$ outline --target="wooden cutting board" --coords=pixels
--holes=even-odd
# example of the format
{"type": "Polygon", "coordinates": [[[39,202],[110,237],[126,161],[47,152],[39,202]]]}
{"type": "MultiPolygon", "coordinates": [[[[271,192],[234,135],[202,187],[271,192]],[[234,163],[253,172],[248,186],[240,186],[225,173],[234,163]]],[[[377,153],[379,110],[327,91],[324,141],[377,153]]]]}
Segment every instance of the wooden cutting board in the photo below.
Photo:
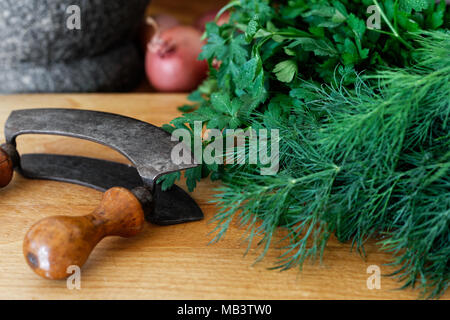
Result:
{"type": "MultiPolygon", "coordinates": [[[[389,261],[389,255],[379,252],[373,243],[369,243],[366,248],[368,256],[364,261],[356,252],[352,252],[349,244],[341,244],[332,238],[325,253],[323,264],[306,265],[301,273],[297,270],[281,272],[268,270],[274,263],[279,251],[273,248],[262,262],[253,264],[259,252],[254,250],[244,257],[245,245],[241,240],[242,232],[236,225],[231,226],[225,238],[216,244],[208,245],[214,225],[207,222],[215,215],[216,208],[208,203],[214,193],[215,184],[204,180],[192,195],[205,212],[206,217],[204,221],[174,226],[160,227],[148,224],[143,233],[133,239],[109,238],[100,243],[81,272],[81,290],[68,290],[66,281],[52,281],[41,279],[30,270],[22,255],[22,240],[29,227],[39,219],[53,215],[82,215],[90,213],[100,201],[101,193],[84,187],[56,182],[26,180],[16,174],[13,181],[7,188],[0,190],[0,299],[393,299],[416,299],[419,292],[411,290],[397,291],[399,284],[390,278],[381,277],[381,289],[367,289],[368,266],[378,265],[382,274],[387,274],[393,270],[383,265],[389,261]]],[[[179,114],[176,107],[186,102],[185,95],[143,94],[34,95],[0,96],[0,141],[4,141],[3,126],[9,114],[13,109],[43,107],[60,107],[106,111],[130,116],[159,125],[166,123],[179,114]]],[[[82,155],[123,162],[127,162],[120,154],[105,147],[89,142],[54,136],[23,136],[18,138],[18,148],[20,153],[39,152],[82,155]]],[[[443,298],[450,298],[448,292],[443,298]]]]}

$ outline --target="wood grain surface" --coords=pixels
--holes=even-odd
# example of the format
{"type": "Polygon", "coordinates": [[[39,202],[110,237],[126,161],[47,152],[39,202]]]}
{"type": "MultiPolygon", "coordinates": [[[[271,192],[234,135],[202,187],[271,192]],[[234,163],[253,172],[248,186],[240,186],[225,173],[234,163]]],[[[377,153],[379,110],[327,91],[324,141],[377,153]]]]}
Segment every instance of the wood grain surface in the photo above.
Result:
{"type": "MultiPolygon", "coordinates": [[[[384,275],[393,270],[382,264],[388,263],[390,256],[378,251],[373,242],[367,245],[368,258],[362,259],[356,252],[352,252],[350,244],[342,244],[331,238],[322,264],[306,265],[301,273],[297,270],[281,272],[268,270],[274,263],[279,251],[275,248],[270,250],[264,261],[254,264],[258,251],[253,250],[244,258],[245,246],[241,238],[242,232],[236,225],[232,225],[224,240],[212,245],[208,245],[214,225],[208,223],[216,211],[215,207],[208,203],[217,185],[204,180],[192,195],[206,213],[205,221],[162,227],[146,224],[142,233],[131,239],[115,237],[106,239],[99,244],[82,270],[80,290],[68,290],[65,281],[53,281],[40,278],[27,265],[22,253],[22,243],[27,230],[38,220],[52,215],[79,216],[88,214],[97,207],[102,197],[101,193],[84,187],[56,182],[27,180],[16,174],[9,186],[0,190],[0,299],[7,299],[416,299],[419,292],[411,290],[398,291],[399,284],[388,277],[381,277],[381,289],[368,290],[366,282],[369,276],[366,269],[371,265],[378,265],[384,275]]],[[[186,102],[185,95],[141,94],[103,95],[40,95],[0,96],[0,141],[4,141],[3,126],[10,112],[15,109],[42,107],[62,107],[107,111],[134,117],[160,126],[179,114],[176,107],[186,102]]],[[[106,147],[89,142],[56,136],[30,136],[18,137],[18,149],[20,153],[42,152],[80,155],[127,162],[122,156],[106,147]]],[[[449,298],[448,292],[443,298],[449,298]]]]}

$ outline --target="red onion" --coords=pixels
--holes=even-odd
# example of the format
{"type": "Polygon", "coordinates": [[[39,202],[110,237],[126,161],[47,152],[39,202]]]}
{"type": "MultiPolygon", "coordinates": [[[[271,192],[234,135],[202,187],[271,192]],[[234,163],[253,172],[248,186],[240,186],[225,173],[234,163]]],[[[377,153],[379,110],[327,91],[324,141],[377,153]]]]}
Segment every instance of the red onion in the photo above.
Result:
{"type": "MultiPolygon", "coordinates": [[[[203,32],[205,31],[206,25],[208,23],[214,21],[219,11],[220,10],[213,10],[208,12],[201,16],[195,24],[196,28],[203,32]]],[[[219,18],[216,23],[220,26],[228,22],[230,18],[230,13],[226,10],[219,18]]]]}
{"type": "Polygon", "coordinates": [[[163,14],[159,14],[147,17],[141,28],[140,33],[140,37],[141,47],[145,53],[147,46],[155,34],[157,29],[162,32],[175,26],[180,25],[179,21],[174,17],[169,15],[163,14]]]}
{"type": "Polygon", "coordinates": [[[193,90],[207,77],[208,65],[206,61],[200,61],[196,59],[200,53],[204,43],[201,39],[202,33],[195,28],[188,26],[176,26],[155,35],[147,48],[146,61],[146,71],[148,79],[155,89],[159,91],[170,92],[184,92],[193,90]]]}

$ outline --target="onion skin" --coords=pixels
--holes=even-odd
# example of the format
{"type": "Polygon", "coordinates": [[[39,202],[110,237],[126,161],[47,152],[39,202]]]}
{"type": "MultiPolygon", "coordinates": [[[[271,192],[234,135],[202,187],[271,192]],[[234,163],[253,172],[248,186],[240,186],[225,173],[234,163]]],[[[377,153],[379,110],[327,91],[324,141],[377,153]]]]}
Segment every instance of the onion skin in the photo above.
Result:
{"type": "Polygon", "coordinates": [[[202,33],[195,28],[188,26],[175,26],[154,37],[148,46],[146,57],[146,73],[149,81],[156,90],[164,92],[186,92],[194,90],[207,76],[208,68],[208,63],[204,60],[200,62],[197,58],[201,52],[204,43],[201,39],[202,33]]]}
{"type": "MultiPolygon", "coordinates": [[[[157,25],[158,31],[162,32],[173,27],[180,25],[180,22],[174,17],[170,15],[162,14],[158,14],[151,17],[157,25]]],[[[157,31],[154,25],[150,24],[146,21],[144,21],[141,27],[139,34],[140,42],[143,52],[146,52],[147,46],[152,39],[156,32],[157,31]]]]}

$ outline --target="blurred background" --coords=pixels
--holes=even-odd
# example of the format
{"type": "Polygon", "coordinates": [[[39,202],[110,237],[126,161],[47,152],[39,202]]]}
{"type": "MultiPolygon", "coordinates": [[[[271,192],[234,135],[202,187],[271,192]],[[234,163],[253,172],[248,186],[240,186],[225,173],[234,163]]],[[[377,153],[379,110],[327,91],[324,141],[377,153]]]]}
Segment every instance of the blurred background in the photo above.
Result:
{"type": "MultiPolygon", "coordinates": [[[[146,12],[146,16],[152,16],[165,15],[174,17],[178,22],[184,25],[189,25],[198,27],[206,22],[211,21],[220,9],[230,1],[226,0],[193,0],[189,1],[181,0],[153,0],[150,5],[148,5],[146,12]]],[[[146,77],[135,91],[142,92],[152,92],[156,91],[149,82],[147,77],[146,77]]]]}
{"type": "MultiPolygon", "coordinates": [[[[218,0],[56,0],[49,1],[39,0],[24,0],[6,1],[0,0],[0,93],[6,94],[29,93],[140,92],[188,92],[194,89],[206,78],[209,68],[206,61],[198,61],[197,58],[205,42],[202,36],[206,23],[214,20],[218,11],[228,1],[218,0]]],[[[228,21],[228,12],[216,22],[222,24],[228,21]]]]}
{"type": "Polygon", "coordinates": [[[148,6],[146,14],[152,15],[159,14],[168,14],[173,16],[178,19],[181,23],[186,24],[194,24],[201,16],[209,11],[219,9],[229,1],[223,0],[192,0],[188,1],[184,0],[153,0],[151,5],[148,6]]]}

